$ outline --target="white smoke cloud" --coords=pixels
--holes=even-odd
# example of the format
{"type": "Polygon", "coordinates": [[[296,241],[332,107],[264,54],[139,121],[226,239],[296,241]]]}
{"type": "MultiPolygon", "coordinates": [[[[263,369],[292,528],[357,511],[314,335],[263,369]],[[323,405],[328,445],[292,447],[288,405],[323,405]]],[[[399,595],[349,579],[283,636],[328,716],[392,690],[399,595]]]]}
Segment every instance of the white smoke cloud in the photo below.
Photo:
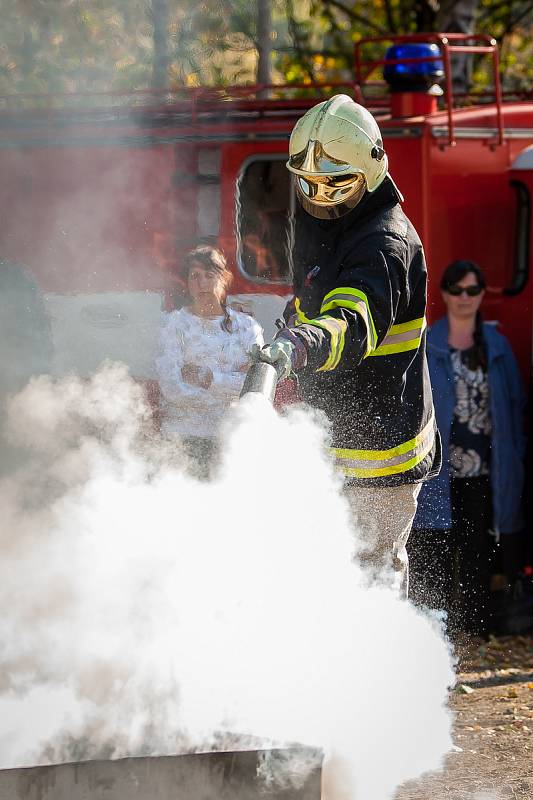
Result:
{"type": "Polygon", "coordinates": [[[139,391],[122,366],[108,364],[90,380],[36,378],[9,404],[9,438],[32,456],[1,482],[0,640],[0,768],[86,758],[176,753],[220,739],[221,732],[253,736],[279,743],[294,742],[324,748],[324,795],[329,800],[387,800],[401,782],[438,767],[451,745],[451,720],[446,701],[453,674],[449,651],[435,624],[385,588],[366,588],[353,558],[354,540],[338,485],[324,456],[324,429],[300,409],[283,418],[258,400],[239,403],[227,427],[221,468],[213,483],[201,483],[185,475],[177,451],[149,435],[148,415],[139,391]]]}
{"type": "Polygon", "coordinates": [[[484,791],[478,792],[472,795],[472,800],[503,800],[502,796],[498,793],[491,791],[484,791]]]}

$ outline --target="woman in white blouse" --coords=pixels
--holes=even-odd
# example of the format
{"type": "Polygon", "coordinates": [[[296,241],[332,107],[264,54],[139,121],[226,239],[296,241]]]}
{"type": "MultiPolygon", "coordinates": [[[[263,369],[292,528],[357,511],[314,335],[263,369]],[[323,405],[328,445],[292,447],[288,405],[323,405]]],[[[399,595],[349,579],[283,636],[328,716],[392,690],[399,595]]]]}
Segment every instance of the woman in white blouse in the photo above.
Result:
{"type": "Polygon", "coordinates": [[[186,255],[183,270],[188,295],[185,307],[165,314],[161,332],[160,355],[156,363],[163,398],[162,419],[162,432],[168,435],[177,434],[183,441],[187,450],[199,467],[199,474],[204,475],[215,450],[215,444],[221,420],[230,402],[239,396],[249,362],[249,353],[254,344],[263,345],[263,330],[253,318],[227,306],[226,299],[232,276],[221,251],[211,246],[199,246],[186,255]]]}

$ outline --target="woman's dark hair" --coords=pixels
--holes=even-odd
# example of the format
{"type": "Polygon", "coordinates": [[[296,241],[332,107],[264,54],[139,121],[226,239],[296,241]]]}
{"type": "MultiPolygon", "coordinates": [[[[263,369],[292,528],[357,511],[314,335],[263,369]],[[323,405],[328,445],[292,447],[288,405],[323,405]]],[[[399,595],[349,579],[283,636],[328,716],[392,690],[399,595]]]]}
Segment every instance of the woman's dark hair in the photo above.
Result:
{"type": "MultiPolygon", "coordinates": [[[[471,273],[475,275],[478,284],[482,289],[486,289],[486,280],[481,268],[476,262],[468,260],[457,260],[450,263],[446,268],[441,278],[440,287],[442,291],[446,292],[450,286],[456,284],[460,281],[467,275],[471,273]]],[[[467,366],[472,369],[481,366],[485,370],[487,363],[485,340],[483,333],[483,320],[479,309],[476,315],[474,334],[474,344],[472,356],[467,358],[467,366]]]]}
{"type": "Polygon", "coordinates": [[[227,266],[226,259],[222,251],[210,245],[200,245],[188,252],[184,259],[182,269],[182,276],[186,281],[192,268],[195,263],[200,264],[206,271],[213,272],[221,281],[224,292],[221,302],[224,313],[224,318],[222,322],[222,326],[226,331],[231,333],[233,329],[231,319],[227,308],[226,301],[227,293],[233,279],[232,273],[227,266]]]}
{"type": "Polygon", "coordinates": [[[450,263],[446,268],[442,276],[440,284],[441,290],[446,291],[450,286],[455,284],[462,280],[467,274],[472,273],[476,276],[477,282],[482,289],[486,289],[486,281],[482,271],[478,264],[469,260],[457,260],[450,263]]]}

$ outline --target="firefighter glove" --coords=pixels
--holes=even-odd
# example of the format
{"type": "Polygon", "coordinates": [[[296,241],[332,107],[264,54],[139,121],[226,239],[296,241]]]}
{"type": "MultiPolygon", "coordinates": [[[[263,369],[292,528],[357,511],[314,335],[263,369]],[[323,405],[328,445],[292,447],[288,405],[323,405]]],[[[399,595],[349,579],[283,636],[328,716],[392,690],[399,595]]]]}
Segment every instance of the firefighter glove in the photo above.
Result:
{"type": "Polygon", "coordinates": [[[278,373],[278,379],[282,380],[288,377],[292,371],[300,368],[305,365],[307,358],[305,346],[299,338],[290,333],[290,329],[283,329],[282,333],[278,334],[274,342],[265,346],[261,350],[257,345],[252,354],[253,359],[267,362],[275,366],[278,373]]]}
{"type": "Polygon", "coordinates": [[[278,374],[278,379],[282,380],[288,377],[292,370],[292,355],[294,347],[290,342],[284,341],[276,341],[261,348],[254,349],[252,356],[256,360],[265,362],[271,364],[275,367],[278,374]]]}

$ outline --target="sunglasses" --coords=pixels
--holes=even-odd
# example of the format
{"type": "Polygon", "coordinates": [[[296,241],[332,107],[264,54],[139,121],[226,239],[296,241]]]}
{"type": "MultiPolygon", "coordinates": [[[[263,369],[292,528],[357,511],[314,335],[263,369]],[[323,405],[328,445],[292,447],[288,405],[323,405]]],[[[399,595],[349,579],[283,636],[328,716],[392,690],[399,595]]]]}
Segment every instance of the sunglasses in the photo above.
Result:
{"type": "Polygon", "coordinates": [[[472,297],[479,296],[484,289],[479,285],[474,285],[466,287],[462,287],[456,284],[449,285],[445,291],[449,294],[453,296],[459,296],[466,292],[466,296],[472,297]]]}

